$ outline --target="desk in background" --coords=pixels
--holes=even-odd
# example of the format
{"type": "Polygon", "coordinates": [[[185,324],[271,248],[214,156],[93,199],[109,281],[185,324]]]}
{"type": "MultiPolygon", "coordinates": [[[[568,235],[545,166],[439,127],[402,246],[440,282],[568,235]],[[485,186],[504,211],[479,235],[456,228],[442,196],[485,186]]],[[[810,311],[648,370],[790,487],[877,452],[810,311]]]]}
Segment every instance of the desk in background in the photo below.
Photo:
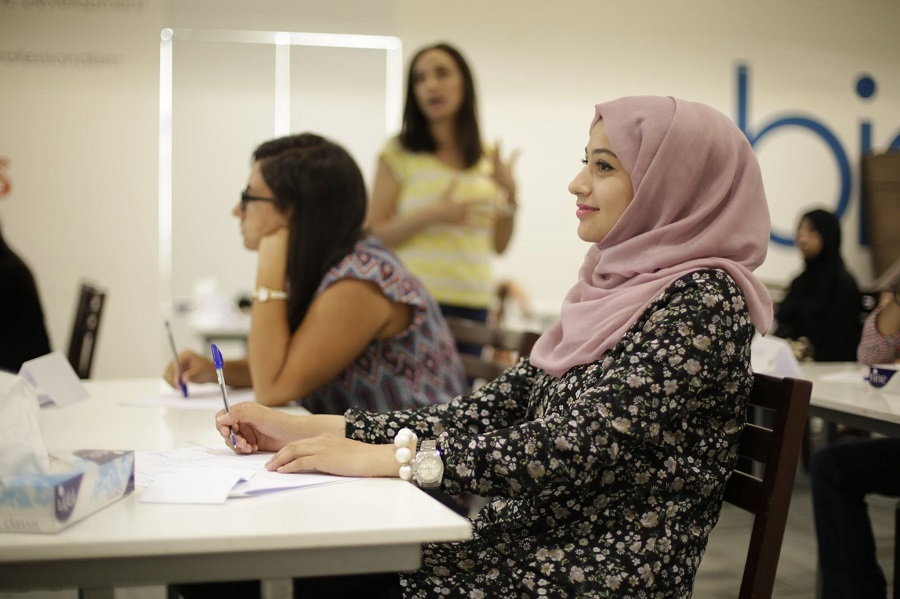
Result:
{"type": "MultiPolygon", "coordinates": [[[[809,413],[832,423],[840,423],[892,437],[900,437],[900,394],[886,393],[875,388],[863,381],[866,368],[854,362],[845,363],[801,363],[802,377],[813,381],[813,386],[809,413]],[[858,372],[858,382],[836,381],[832,378],[840,373],[858,372]]],[[[900,515],[898,515],[895,536],[895,554],[894,581],[895,589],[898,583],[896,579],[900,570],[897,554],[900,550],[900,515]]],[[[821,576],[817,573],[815,597],[821,598],[823,593],[821,576]]]]}
{"type": "MultiPolygon", "coordinates": [[[[112,587],[150,585],[180,582],[293,577],[413,570],[421,563],[421,543],[461,540],[471,537],[470,523],[412,485],[397,479],[369,479],[245,499],[230,499],[222,505],[140,504],[140,490],[54,535],[0,534],[0,590],[15,591],[80,587],[84,596],[112,597],[112,587]]],[[[42,409],[42,424],[48,448],[55,450],[88,448],[153,450],[197,446],[217,446],[223,443],[214,426],[213,413],[203,410],[120,406],[121,399],[157,396],[165,387],[159,379],[86,381],[89,398],[64,408],[53,406],[42,409]]]]}
{"type": "Polygon", "coordinates": [[[803,377],[813,382],[812,395],[809,410],[810,415],[817,416],[825,420],[871,431],[891,437],[900,437],[900,394],[887,393],[872,387],[863,381],[865,368],[854,362],[845,363],[801,363],[801,370],[803,377]],[[827,380],[834,375],[853,371],[859,372],[858,382],[848,382],[827,380]]]}
{"type": "Polygon", "coordinates": [[[246,351],[247,340],[249,329],[249,322],[245,325],[241,324],[237,324],[229,326],[211,327],[194,327],[193,332],[197,335],[202,338],[205,348],[213,343],[232,342],[239,342],[246,351]]]}

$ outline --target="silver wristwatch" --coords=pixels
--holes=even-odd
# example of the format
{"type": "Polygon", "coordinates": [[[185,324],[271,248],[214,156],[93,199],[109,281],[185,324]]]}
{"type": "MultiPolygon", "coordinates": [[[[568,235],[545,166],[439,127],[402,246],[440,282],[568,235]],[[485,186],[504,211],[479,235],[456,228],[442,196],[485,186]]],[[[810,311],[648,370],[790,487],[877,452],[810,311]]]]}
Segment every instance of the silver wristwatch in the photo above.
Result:
{"type": "Polygon", "coordinates": [[[263,303],[273,300],[286,300],[288,296],[286,291],[277,291],[263,286],[261,286],[254,292],[253,297],[260,302],[263,303]]]}
{"type": "Polygon", "coordinates": [[[444,467],[440,452],[436,446],[436,441],[432,440],[427,440],[422,442],[419,450],[416,454],[413,464],[413,474],[417,483],[423,488],[434,488],[440,486],[443,477],[444,467]]]}

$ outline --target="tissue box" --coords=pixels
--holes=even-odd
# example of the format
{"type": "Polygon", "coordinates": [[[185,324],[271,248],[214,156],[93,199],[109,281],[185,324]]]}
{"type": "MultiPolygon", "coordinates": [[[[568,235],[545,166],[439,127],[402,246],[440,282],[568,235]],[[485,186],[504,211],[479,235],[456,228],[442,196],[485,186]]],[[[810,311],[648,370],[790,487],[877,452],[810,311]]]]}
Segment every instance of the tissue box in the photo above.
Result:
{"type": "Polygon", "coordinates": [[[900,375],[897,366],[892,364],[871,365],[867,379],[869,384],[885,392],[894,393],[900,393],[900,375]]]}
{"type": "Polygon", "coordinates": [[[58,531],[134,491],[134,472],[135,456],[133,451],[81,450],[75,452],[51,454],[50,473],[21,474],[10,477],[0,485],[0,532],[31,533],[50,533],[58,531]]]}

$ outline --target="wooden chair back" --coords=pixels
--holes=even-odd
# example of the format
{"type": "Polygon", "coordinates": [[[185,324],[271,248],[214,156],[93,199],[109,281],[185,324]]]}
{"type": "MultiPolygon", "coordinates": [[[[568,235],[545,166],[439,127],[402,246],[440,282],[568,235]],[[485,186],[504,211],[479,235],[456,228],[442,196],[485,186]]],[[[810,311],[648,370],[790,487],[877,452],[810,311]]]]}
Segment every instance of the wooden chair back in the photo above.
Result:
{"type": "Polygon", "coordinates": [[[68,352],[68,360],[81,380],[90,378],[100,321],[105,300],[105,292],[87,284],[82,284],[80,291],[68,352]]]}
{"type": "Polygon", "coordinates": [[[458,318],[447,318],[449,328],[457,343],[475,344],[485,346],[481,356],[460,354],[466,375],[470,380],[481,379],[489,381],[497,377],[507,368],[523,356],[528,356],[534,344],[540,336],[538,333],[527,331],[514,331],[496,327],[475,321],[458,318]]]}
{"type": "Polygon", "coordinates": [[[894,574],[893,585],[893,599],[900,599],[900,501],[897,501],[895,509],[894,551],[893,574],[894,574]]]}
{"type": "Polygon", "coordinates": [[[726,486],[724,500],[755,515],[742,581],[739,599],[751,599],[770,598],[772,594],[805,427],[812,386],[810,381],[788,378],[782,378],[756,373],[750,400],[750,408],[772,414],[771,418],[755,418],[764,422],[774,422],[772,428],[748,422],[740,438],[739,453],[741,457],[726,486]],[[764,467],[761,479],[752,471],[764,467]],[[761,466],[753,467],[753,461],[761,466]]]}

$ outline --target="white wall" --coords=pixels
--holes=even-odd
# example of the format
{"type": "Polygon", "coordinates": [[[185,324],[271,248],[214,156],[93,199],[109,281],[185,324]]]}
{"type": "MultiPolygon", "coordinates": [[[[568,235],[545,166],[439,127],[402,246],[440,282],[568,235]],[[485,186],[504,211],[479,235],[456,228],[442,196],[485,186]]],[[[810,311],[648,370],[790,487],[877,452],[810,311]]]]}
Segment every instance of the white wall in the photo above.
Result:
{"type": "Polygon", "coordinates": [[[157,160],[158,36],[161,5],[152,2],[121,0],[118,9],[77,2],[67,4],[6,0],[0,2],[0,154],[9,157],[12,194],[0,202],[0,219],[6,239],[32,267],[41,294],[52,346],[66,351],[81,278],[97,281],[110,289],[94,370],[97,376],[136,375],[160,370],[156,353],[159,329],[157,266],[157,160]]]}
{"type": "MultiPolygon", "coordinates": [[[[407,59],[422,45],[443,39],[460,47],[473,65],[480,95],[482,127],[487,137],[524,150],[518,165],[522,207],[513,244],[498,264],[498,272],[521,280],[541,306],[556,307],[570,284],[586,248],[576,237],[572,200],[565,187],[578,168],[594,103],[630,94],[668,94],[709,103],[737,120],[737,64],[749,66],[749,128],[752,133],[778,117],[804,115],[824,124],[836,135],[852,166],[852,193],[844,220],[845,258],[862,283],[872,280],[867,252],[859,246],[858,165],[861,121],[871,125],[873,147],[883,148],[900,133],[900,3],[889,1],[796,0],[791,2],[724,0],[638,0],[628,3],[585,1],[374,0],[370,1],[224,0],[47,1],[0,0],[0,154],[10,157],[14,191],[0,206],[4,234],[36,271],[54,346],[65,347],[79,278],[87,275],[111,289],[95,367],[96,376],[158,374],[167,355],[161,323],[168,306],[160,295],[158,256],[157,145],[159,31],[162,27],[356,33],[399,36],[407,59]],[[24,61],[19,52],[73,51],[115,56],[103,66],[52,67],[24,61]],[[877,94],[866,101],[854,92],[859,74],[868,73],[877,83],[877,94]]],[[[182,295],[210,261],[209,251],[225,254],[227,267],[216,274],[230,291],[251,286],[254,258],[241,252],[238,228],[228,213],[246,179],[249,151],[269,134],[271,93],[264,50],[209,49],[193,49],[176,56],[176,103],[176,189],[191,190],[175,197],[173,288],[182,295]]],[[[376,64],[360,57],[361,71],[328,67],[331,54],[296,51],[295,128],[318,130],[346,144],[370,179],[384,124],[363,120],[351,126],[354,89],[378,102],[376,64]]],[[[776,231],[789,236],[799,215],[813,204],[834,208],[840,183],[832,155],[819,138],[800,128],[782,128],[757,143],[776,231]]],[[[767,281],[786,283],[801,266],[794,249],[773,245],[759,274],[767,281]]]]}

